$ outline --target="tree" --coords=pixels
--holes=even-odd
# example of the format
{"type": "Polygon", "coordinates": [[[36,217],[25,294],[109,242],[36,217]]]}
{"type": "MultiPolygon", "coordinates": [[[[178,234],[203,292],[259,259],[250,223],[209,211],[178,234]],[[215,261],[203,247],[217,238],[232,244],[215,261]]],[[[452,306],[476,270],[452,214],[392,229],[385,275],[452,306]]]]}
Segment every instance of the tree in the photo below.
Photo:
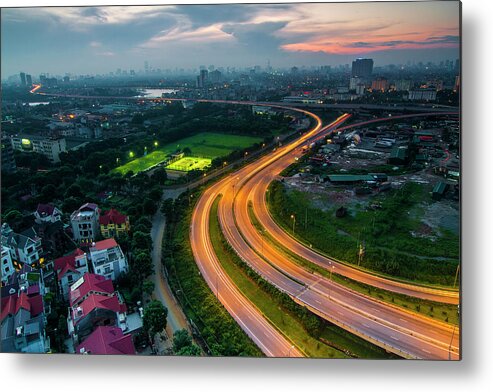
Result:
{"type": "Polygon", "coordinates": [[[174,353],[178,356],[201,356],[201,350],[197,345],[193,344],[192,345],[185,347],[182,348],[182,349],[174,353]]]}
{"type": "Polygon", "coordinates": [[[132,268],[132,272],[136,274],[139,278],[140,282],[152,273],[152,261],[148,253],[143,252],[139,252],[134,258],[132,268]]]}
{"type": "Polygon", "coordinates": [[[156,212],[158,207],[157,203],[152,200],[153,199],[146,198],[144,201],[143,206],[143,210],[144,214],[149,215],[154,215],[156,212]]]}
{"type": "Polygon", "coordinates": [[[57,189],[55,185],[51,184],[47,184],[41,189],[41,193],[40,195],[41,199],[43,202],[47,202],[51,201],[57,197],[57,189]]]}
{"type": "Polygon", "coordinates": [[[151,176],[151,179],[154,183],[163,185],[162,184],[167,180],[167,174],[165,169],[163,168],[157,168],[153,173],[151,176]]]}
{"type": "Polygon", "coordinates": [[[72,184],[66,191],[64,197],[65,195],[65,198],[73,197],[78,198],[84,198],[84,195],[80,186],[76,184],[72,184]]]}
{"type": "Polygon", "coordinates": [[[154,290],[155,286],[153,282],[149,280],[145,280],[143,284],[143,292],[147,294],[149,296],[151,296],[154,290]]]}
{"type": "Polygon", "coordinates": [[[145,307],[143,317],[143,326],[146,331],[152,336],[166,328],[167,323],[167,319],[168,309],[160,302],[156,300],[153,300],[145,307]]]}
{"type": "Polygon", "coordinates": [[[135,231],[133,235],[132,244],[132,248],[134,249],[134,253],[137,249],[144,250],[150,250],[152,243],[152,241],[149,235],[149,234],[139,231],[135,231]]]}
{"type": "Polygon", "coordinates": [[[178,352],[185,347],[191,346],[192,345],[192,341],[191,337],[186,329],[182,329],[177,331],[173,334],[173,350],[176,354],[178,352]]]}
{"type": "Polygon", "coordinates": [[[162,190],[158,187],[154,187],[149,193],[149,198],[155,202],[156,203],[160,201],[162,194],[162,190]]]}

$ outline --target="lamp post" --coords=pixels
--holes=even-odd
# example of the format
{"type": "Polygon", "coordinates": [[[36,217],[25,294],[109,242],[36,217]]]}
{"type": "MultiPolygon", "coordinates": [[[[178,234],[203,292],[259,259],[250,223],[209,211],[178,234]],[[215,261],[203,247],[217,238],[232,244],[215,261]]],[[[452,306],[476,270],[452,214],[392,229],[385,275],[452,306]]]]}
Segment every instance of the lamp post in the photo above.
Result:
{"type": "Polygon", "coordinates": [[[457,267],[457,268],[454,281],[453,288],[455,288],[457,281],[457,279],[459,274],[460,266],[460,262],[457,267]]]}
{"type": "Polygon", "coordinates": [[[289,356],[290,358],[291,350],[295,348],[295,347],[293,344],[289,349],[288,354],[288,358],[289,356]]]}
{"type": "Polygon", "coordinates": [[[329,293],[329,299],[331,299],[331,293],[332,277],[332,273],[335,268],[335,266],[330,262],[329,261],[330,269],[329,267],[329,272],[330,274],[329,279],[331,283],[331,285],[329,285],[329,290],[328,295],[329,293]]]}
{"type": "Polygon", "coordinates": [[[295,224],[296,220],[295,216],[292,214],[291,217],[292,221],[293,219],[292,234],[294,235],[295,224]]]}
{"type": "MultiPolygon", "coordinates": [[[[451,353],[453,340],[455,333],[456,327],[458,326],[454,325],[453,331],[450,342],[448,350],[448,359],[451,360],[451,353]]],[[[457,312],[459,315],[459,304],[457,308],[457,312]]]]}

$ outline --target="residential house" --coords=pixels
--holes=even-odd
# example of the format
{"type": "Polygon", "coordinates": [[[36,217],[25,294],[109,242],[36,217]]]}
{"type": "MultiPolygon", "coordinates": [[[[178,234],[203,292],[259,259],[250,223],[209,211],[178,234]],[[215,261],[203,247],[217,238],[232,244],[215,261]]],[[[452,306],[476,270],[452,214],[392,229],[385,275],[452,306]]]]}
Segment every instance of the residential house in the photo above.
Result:
{"type": "Polygon", "coordinates": [[[0,316],[1,330],[1,352],[47,353],[50,349],[50,342],[45,333],[45,326],[46,322],[43,299],[40,294],[29,296],[26,290],[21,288],[20,290],[9,295],[1,298],[1,312],[0,316]]]}
{"type": "Polygon", "coordinates": [[[76,353],[80,354],[99,355],[135,355],[136,353],[135,347],[131,335],[124,335],[120,328],[111,326],[98,326],[76,349],[76,353]]]}
{"type": "Polygon", "coordinates": [[[28,264],[34,268],[38,268],[43,264],[45,260],[42,254],[43,252],[41,239],[33,228],[31,228],[19,234],[14,232],[7,223],[3,223],[1,231],[1,235],[2,245],[9,248],[14,268],[20,269],[23,264],[28,264]]]}
{"type": "Polygon", "coordinates": [[[67,321],[69,334],[72,338],[75,347],[87,337],[99,326],[114,326],[119,327],[123,331],[127,331],[126,318],[127,307],[118,292],[115,293],[111,280],[95,274],[86,274],[71,286],[69,294],[69,300],[70,306],[67,321]]]}
{"type": "Polygon", "coordinates": [[[91,203],[86,203],[71,214],[71,222],[74,239],[80,243],[90,243],[96,240],[100,232],[99,223],[100,211],[97,204],[91,203]]]}
{"type": "Polygon", "coordinates": [[[70,288],[74,282],[78,281],[84,274],[88,272],[88,261],[86,253],[79,249],[77,249],[70,254],[54,260],[54,269],[57,276],[59,291],[65,300],[68,300],[70,288]]]}
{"type": "Polygon", "coordinates": [[[38,204],[36,211],[34,212],[35,222],[39,224],[44,223],[54,223],[61,220],[62,216],[62,212],[56,207],[51,204],[38,204]]]}
{"type": "Polygon", "coordinates": [[[89,249],[92,266],[95,273],[100,275],[104,275],[106,278],[114,280],[118,278],[120,274],[128,272],[128,262],[120,247],[114,239],[110,238],[105,240],[94,243],[90,249],[89,249]]]}
{"type": "Polygon", "coordinates": [[[2,244],[1,259],[1,279],[2,283],[8,280],[8,279],[15,271],[15,270],[12,259],[10,248],[2,244]]]}
{"type": "Polygon", "coordinates": [[[122,234],[128,233],[130,229],[129,217],[120,213],[120,212],[115,209],[111,209],[105,213],[101,216],[99,220],[101,233],[104,238],[118,237],[122,234]]]}

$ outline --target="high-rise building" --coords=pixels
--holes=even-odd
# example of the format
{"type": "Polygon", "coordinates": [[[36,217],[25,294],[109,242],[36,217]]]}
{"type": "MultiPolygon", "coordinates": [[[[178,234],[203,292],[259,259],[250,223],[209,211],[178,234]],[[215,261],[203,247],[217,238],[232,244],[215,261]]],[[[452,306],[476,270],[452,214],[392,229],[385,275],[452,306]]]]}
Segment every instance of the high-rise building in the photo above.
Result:
{"type": "Polygon", "coordinates": [[[146,74],[150,73],[149,72],[149,65],[148,61],[145,61],[144,64],[144,69],[146,74]]]}
{"type": "Polygon", "coordinates": [[[409,91],[411,87],[411,80],[401,79],[395,81],[395,90],[398,91],[409,91]]]}
{"type": "Polygon", "coordinates": [[[378,78],[372,81],[372,83],[371,87],[373,91],[381,91],[383,92],[387,90],[388,88],[388,83],[387,79],[382,77],[378,77],[378,78]]]}
{"type": "Polygon", "coordinates": [[[26,74],[26,83],[28,87],[31,87],[33,83],[32,82],[32,76],[30,74],[26,74]]]}
{"type": "Polygon", "coordinates": [[[331,66],[329,65],[322,65],[320,69],[322,74],[327,75],[329,75],[331,72],[331,66]]]}
{"type": "Polygon", "coordinates": [[[197,76],[197,87],[200,88],[204,88],[207,83],[208,79],[208,71],[205,69],[201,69],[200,72],[199,76],[197,76]]]}
{"type": "Polygon", "coordinates": [[[208,74],[208,80],[212,83],[217,83],[221,81],[222,77],[222,75],[220,71],[218,70],[214,70],[208,74]]]}
{"type": "Polygon", "coordinates": [[[349,90],[355,90],[358,84],[364,84],[364,82],[363,78],[359,77],[351,77],[350,79],[349,90]]]}
{"type": "Polygon", "coordinates": [[[352,62],[352,69],[351,76],[356,77],[358,77],[367,78],[371,76],[373,71],[373,59],[369,59],[359,58],[352,62]]]}
{"type": "Polygon", "coordinates": [[[458,92],[460,89],[460,75],[457,75],[455,79],[454,88],[454,92],[458,92]]]}
{"type": "Polygon", "coordinates": [[[26,86],[26,74],[23,72],[20,73],[21,84],[22,86],[26,86]]]}

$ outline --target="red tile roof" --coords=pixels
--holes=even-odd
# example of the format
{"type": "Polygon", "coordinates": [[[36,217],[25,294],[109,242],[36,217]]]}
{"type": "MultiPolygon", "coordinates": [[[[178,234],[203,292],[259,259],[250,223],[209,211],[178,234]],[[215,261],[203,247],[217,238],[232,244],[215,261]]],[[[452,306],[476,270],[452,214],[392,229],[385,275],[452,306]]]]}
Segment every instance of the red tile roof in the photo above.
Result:
{"type": "Polygon", "coordinates": [[[42,296],[38,295],[30,297],[24,292],[21,292],[19,296],[17,293],[3,298],[1,300],[1,307],[0,322],[4,320],[8,315],[16,315],[21,308],[28,310],[33,318],[43,312],[44,308],[43,303],[42,296]]]}
{"type": "Polygon", "coordinates": [[[114,294],[114,288],[111,279],[107,279],[103,276],[94,274],[87,273],[80,279],[84,279],[83,283],[78,287],[74,290],[70,289],[69,296],[70,305],[72,306],[80,301],[86,295],[91,292],[96,292],[110,294],[114,294]]]}
{"type": "Polygon", "coordinates": [[[100,217],[99,221],[101,225],[115,224],[120,224],[118,225],[125,224],[125,223],[127,219],[127,216],[122,214],[118,211],[115,209],[110,209],[110,210],[100,217]]]}
{"type": "Polygon", "coordinates": [[[70,254],[54,260],[54,268],[58,276],[58,280],[61,280],[62,278],[68,271],[77,272],[75,261],[77,256],[81,256],[85,253],[81,249],[77,248],[74,252],[70,254]]]}
{"type": "Polygon", "coordinates": [[[132,355],[136,354],[135,348],[132,339],[131,335],[124,335],[121,329],[117,327],[107,326],[98,326],[76,349],[76,353],[81,353],[81,349],[84,349],[88,354],[101,355],[132,355]]]}
{"type": "MultiPolygon", "coordinates": [[[[73,312],[76,313],[78,307],[80,307],[82,311],[82,315],[76,320],[74,320],[74,324],[78,324],[81,320],[91,312],[96,309],[104,309],[112,311],[116,313],[124,313],[127,309],[125,304],[121,304],[116,296],[109,297],[104,295],[92,294],[79,304],[73,308],[73,312]]],[[[72,317],[75,318],[75,313],[72,317]]]]}
{"type": "Polygon", "coordinates": [[[40,216],[47,216],[52,215],[55,209],[56,208],[52,205],[50,204],[38,204],[37,208],[36,212],[37,211],[40,216]]]}
{"type": "Polygon", "coordinates": [[[110,239],[103,240],[95,243],[93,247],[90,249],[103,250],[113,248],[117,246],[119,246],[118,245],[114,238],[108,238],[110,239]]]}

